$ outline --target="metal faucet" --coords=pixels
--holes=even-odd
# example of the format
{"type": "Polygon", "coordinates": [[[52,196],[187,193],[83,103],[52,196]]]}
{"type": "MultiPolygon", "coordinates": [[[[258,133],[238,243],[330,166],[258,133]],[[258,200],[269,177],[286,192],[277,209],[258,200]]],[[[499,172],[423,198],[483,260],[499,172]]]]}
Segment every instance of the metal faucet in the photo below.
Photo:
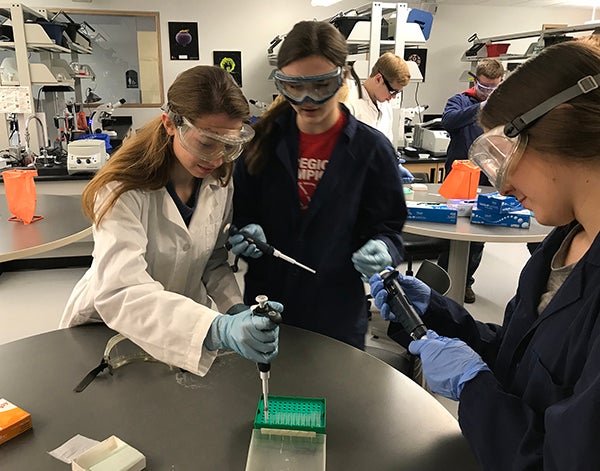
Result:
{"type": "Polygon", "coordinates": [[[25,151],[27,156],[31,157],[30,144],[30,138],[29,125],[32,120],[36,120],[39,124],[42,129],[43,137],[43,144],[41,147],[40,151],[44,159],[44,166],[46,167],[51,165],[48,161],[48,156],[46,148],[48,141],[48,137],[46,131],[42,122],[39,117],[34,114],[31,114],[26,118],[25,123],[25,142],[26,140],[25,151]]]}

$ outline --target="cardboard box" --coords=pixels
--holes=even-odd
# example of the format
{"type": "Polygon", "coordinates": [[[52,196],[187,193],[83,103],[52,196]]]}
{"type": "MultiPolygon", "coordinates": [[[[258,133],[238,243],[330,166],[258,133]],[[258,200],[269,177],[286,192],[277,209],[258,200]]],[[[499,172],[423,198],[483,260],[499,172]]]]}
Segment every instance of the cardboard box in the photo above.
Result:
{"type": "Polygon", "coordinates": [[[530,225],[530,220],[531,214],[529,210],[511,211],[507,211],[501,212],[491,211],[477,207],[473,209],[471,217],[471,223],[477,224],[492,225],[510,227],[525,229],[529,229],[530,225]]]}
{"type": "Polygon", "coordinates": [[[0,444],[5,442],[33,427],[30,414],[19,407],[4,399],[0,399],[0,444]]]}
{"type": "Polygon", "coordinates": [[[493,192],[495,193],[483,194],[478,195],[477,200],[477,208],[495,212],[514,211],[520,211],[524,209],[520,202],[514,196],[505,196],[501,195],[497,192],[493,192]]]}
{"type": "Polygon", "coordinates": [[[411,220],[442,223],[452,224],[456,224],[457,220],[457,210],[450,208],[445,204],[414,202],[407,201],[408,216],[407,219],[411,220]]]}

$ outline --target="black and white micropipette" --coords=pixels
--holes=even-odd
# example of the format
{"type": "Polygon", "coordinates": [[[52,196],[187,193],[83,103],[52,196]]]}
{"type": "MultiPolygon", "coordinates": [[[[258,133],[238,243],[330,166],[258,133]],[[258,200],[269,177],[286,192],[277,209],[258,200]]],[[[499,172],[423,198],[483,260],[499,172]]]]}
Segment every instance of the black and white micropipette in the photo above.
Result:
{"type": "Polygon", "coordinates": [[[405,331],[415,340],[426,338],[427,329],[414,307],[408,299],[401,286],[398,280],[398,272],[395,270],[384,270],[381,274],[385,290],[388,292],[387,302],[393,314],[397,317],[405,331]]]}
{"type": "MultiPolygon", "coordinates": [[[[264,295],[259,295],[255,298],[258,303],[258,305],[252,307],[252,311],[254,315],[266,317],[276,324],[280,324],[282,320],[281,314],[277,311],[271,309],[267,303],[268,297],[264,295]]],[[[264,415],[266,420],[268,417],[268,399],[269,389],[270,367],[270,363],[257,363],[259,374],[262,384],[263,401],[264,415]]]]}
{"type": "MultiPolygon", "coordinates": [[[[315,274],[316,271],[288,256],[266,243],[253,238],[232,224],[230,224],[227,230],[230,236],[241,234],[248,243],[249,244],[253,244],[265,254],[280,258],[309,272],[315,274]]],[[[229,249],[231,245],[227,244],[227,248],[229,249]]]]}

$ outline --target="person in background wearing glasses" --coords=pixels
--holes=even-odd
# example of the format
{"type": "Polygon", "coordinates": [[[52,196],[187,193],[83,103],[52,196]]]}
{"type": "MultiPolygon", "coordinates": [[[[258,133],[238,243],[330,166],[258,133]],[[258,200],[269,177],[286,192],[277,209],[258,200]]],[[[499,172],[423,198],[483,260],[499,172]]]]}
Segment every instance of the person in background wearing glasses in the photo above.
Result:
{"type": "MultiPolygon", "coordinates": [[[[468,151],[472,143],[483,132],[477,121],[478,114],[491,94],[502,81],[505,71],[501,62],[495,59],[484,59],[477,64],[474,80],[474,85],[470,88],[451,97],[447,102],[442,115],[442,125],[449,134],[450,138],[445,165],[446,177],[451,171],[453,161],[467,159],[468,151]]],[[[475,283],[474,274],[481,262],[484,246],[484,242],[471,242],[470,247],[464,303],[474,303],[477,298],[471,286],[475,283]]],[[[437,263],[444,268],[448,269],[449,252],[441,253],[437,263]]],[[[481,172],[479,184],[489,186],[490,182],[485,175],[481,172]]]]}
{"type": "MultiPolygon", "coordinates": [[[[94,248],[92,265],[75,287],[67,303],[60,326],[67,327],[90,322],[102,322],[131,340],[156,359],[200,375],[207,373],[219,349],[230,349],[255,362],[268,363],[277,355],[278,327],[267,317],[255,317],[242,302],[241,293],[227,259],[225,226],[231,221],[233,188],[232,179],[233,163],[254,135],[254,130],[243,122],[249,118],[249,103],[229,74],[220,68],[211,66],[197,66],[181,73],[168,90],[168,100],[161,115],[148,123],[122,145],[85,188],[82,197],[84,211],[93,221],[94,248]],[[211,309],[211,299],[219,311],[211,309]]],[[[276,310],[283,311],[279,303],[270,303],[276,310]]]]}
{"type": "Polygon", "coordinates": [[[241,255],[248,261],[244,297],[249,302],[259,293],[266,293],[284,303],[286,308],[283,322],[332,337],[362,349],[368,325],[367,304],[363,280],[391,264],[399,264],[401,260],[401,231],[407,214],[400,175],[392,145],[380,132],[355,119],[339,100],[339,92],[344,80],[347,45],[343,35],[328,22],[304,21],[296,24],[283,41],[278,54],[278,66],[274,78],[277,89],[285,99],[269,109],[255,125],[256,136],[235,167],[234,224],[252,237],[265,241],[305,265],[317,271],[313,274],[273,257],[263,256],[261,251],[238,235],[229,238],[234,254],[241,255]]]}
{"type": "MultiPolygon", "coordinates": [[[[426,339],[410,342],[409,350],[421,356],[424,374],[432,391],[460,402],[458,411],[460,426],[484,470],[596,470],[600,469],[600,293],[600,185],[600,48],[581,41],[569,41],[549,47],[517,68],[499,87],[482,110],[479,122],[485,131],[474,143],[468,154],[502,194],[515,196],[543,225],[556,226],[533,254],[523,269],[515,296],[507,305],[502,325],[484,323],[475,319],[459,304],[432,291],[416,278],[400,276],[400,284],[430,330],[426,339]]],[[[371,288],[384,317],[391,318],[380,278],[371,278],[371,288]]]]}
{"type": "MultiPolygon", "coordinates": [[[[343,101],[351,113],[359,120],[379,130],[393,143],[393,115],[390,100],[399,94],[410,81],[410,73],[407,65],[403,58],[386,51],[375,63],[368,78],[361,84],[355,73],[353,74],[354,84],[347,82],[348,88],[347,95],[343,101]]],[[[403,183],[411,183],[414,178],[410,172],[401,165],[404,161],[398,156],[398,164],[402,174],[403,183]]]]}

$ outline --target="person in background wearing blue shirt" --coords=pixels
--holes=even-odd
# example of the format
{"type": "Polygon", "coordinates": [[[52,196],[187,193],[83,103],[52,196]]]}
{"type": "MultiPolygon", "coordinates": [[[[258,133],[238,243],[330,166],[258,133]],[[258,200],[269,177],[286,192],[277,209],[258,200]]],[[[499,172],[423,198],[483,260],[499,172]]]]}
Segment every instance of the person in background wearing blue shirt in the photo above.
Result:
{"type": "Polygon", "coordinates": [[[294,26],[280,46],[274,78],[278,90],[285,99],[269,109],[254,126],[257,135],[235,167],[234,224],[249,235],[271,244],[283,253],[317,271],[313,274],[274,257],[266,256],[252,244],[248,245],[240,234],[229,238],[234,254],[243,256],[248,261],[244,297],[250,304],[257,294],[263,293],[285,304],[283,322],[335,338],[362,349],[368,325],[367,303],[362,275],[368,277],[389,265],[400,263],[402,246],[401,232],[407,213],[400,174],[392,145],[380,132],[355,119],[339,101],[339,92],[344,80],[348,46],[342,34],[329,22],[303,21],[294,26]]]}
{"type": "MultiPolygon", "coordinates": [[[[485,104],[488,98],[502,80],[505,71],[500,61],[493,59],[484,59],[477,64],[475,75],[475,81],[473,87],[451,97],[447,102],[442,115],[442,125],[449,134],[450,138],[445,165],[446,176],[452,171],[452,163],[456,160],[467,160],[468,151],[472,143],[483,132],[477,121],[478,114],[485,104]]],[[[473,303],[476,299],[472,286],[474,282],[474,274],[480,264],[484,247],[484,242],[471,242],[470,247],[467,274],[467,281],[464,300],[467,303],[473,303]]],[[[445,269],[448,269],[448,251],[440,255],[437,263],[445,269]]],[[[482,171],[479,185],[490,185],[489,181],[482,171]]]]}
{"type": "MultiPolygon", "coordinates": [[[[516,69],[490,97],[480,116],[480,123],[485,132],[472,145],[468,158],[478,164],[499,191],[517,198],[542,224],[556,227],[533,253],[521,273],[516,294],[508,304],[501,325],[479,322],[456,302],[433,291],[417,279],[400,275],[399,282],[429,330],[425,338],[409,343],[409,351],[420,356],[427,383],[433,392],[459,401],[458,418],[463,434],[469,442],[483,470],[594,471],[600,469],[600,217],[598,206],[600,198],[600,49],[583,41],[570,41],[548,47],[516,69]]],[[[384,318],[398,321],[390,312],[380,275],[371,277],[371,290],[384,318]]]]}

